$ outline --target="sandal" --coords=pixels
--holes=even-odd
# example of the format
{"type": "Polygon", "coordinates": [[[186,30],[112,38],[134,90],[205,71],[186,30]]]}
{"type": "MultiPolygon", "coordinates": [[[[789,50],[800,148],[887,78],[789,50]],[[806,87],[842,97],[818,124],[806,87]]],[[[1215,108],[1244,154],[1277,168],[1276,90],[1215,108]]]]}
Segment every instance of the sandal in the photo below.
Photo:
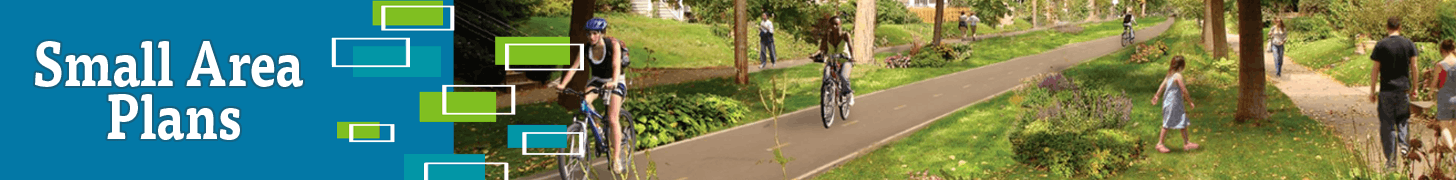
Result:
{"type": "Polygon", "coordinates": [[[1170,152],[1170,150],[1162,144],[1157,144],[1156,147],[1157,150],[1162,153],[1166,153],[1170,152]]]}
{"type": "Polygon", "coordinates": [[[1195,143],[1187,143],[1184,148],[1185,148],[1185,150],[1189,151],[1198,149],[1201,146],[1195,143]]]}

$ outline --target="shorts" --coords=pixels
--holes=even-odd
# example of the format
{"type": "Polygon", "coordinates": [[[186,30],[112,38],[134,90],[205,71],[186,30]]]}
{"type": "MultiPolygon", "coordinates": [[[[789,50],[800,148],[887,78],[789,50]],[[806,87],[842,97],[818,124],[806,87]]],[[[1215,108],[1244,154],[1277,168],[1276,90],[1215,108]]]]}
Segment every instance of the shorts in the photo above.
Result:
{"type": "MultiPolygon", "coordinates": [[[[588,82],[587,87],[594,87],[599,89],[604,88],[605,84],[613,82],[612,78],[603,78],[592,76],[588,82]]],[[[627,88],[626,84],[620,83],[615,88],[610,90],[611,93],[619,95],[624,97],[627,96],[625,92],[627,88]]],[[[602,96],[603,99],[609,100],[610,96],[602,96]]]]}
{"type": "Polygon", "coordinates": [[[968,24],[964,22],[960,22],[959,25],[959,27],[964,28],[968,27],[968,24]]]}

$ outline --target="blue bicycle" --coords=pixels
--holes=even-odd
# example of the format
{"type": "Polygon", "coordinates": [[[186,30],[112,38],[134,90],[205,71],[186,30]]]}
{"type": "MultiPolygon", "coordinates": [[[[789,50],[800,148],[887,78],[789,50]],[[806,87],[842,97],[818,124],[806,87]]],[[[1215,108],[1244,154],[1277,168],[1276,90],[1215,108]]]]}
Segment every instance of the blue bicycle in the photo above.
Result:
{"type": "MultiPolygon", "coordinates": [[[[581,180],[590,179],[592,158],[598,155],[611,153],[608,137],[598,121],[606,119],[602,114],[596,112],[586,100],[586,94],[593,93],[607,95],[611,92],[600,88],[586,92],[581,92],[570,89],[563,89],[562,92],[578,96],[582,98],[580,113],[573,117],[573,121],[568,127],[568,132],[584,132],[591,137],[590,144],[583,144],[577,137],[568,139],[569,148],[563,149],[558,149],[558,153],[570,153],[575,149],[587,149],[581,156],[566,155],[557,155],[557,162],[561,177],[565,180],[581,180]],[[579,147],[585,145],[585,148],[579,147]]],[[[624,154],[619,156],[627,167],[632,167],[633,153],[636,149],[636,133],[631,114],[624,109],[620,113],[620,120],[624,121],[622,127],[623,138],[620,152],[624,154]]],[[[625,93],[626,86],[619,84],[618,88],[623,88],[625,93]]],[[[613,172],[614,175],[621,176],[618,172],[613,172]]],[[[636,170],[627,169],[632,173],[636,170]]]]}

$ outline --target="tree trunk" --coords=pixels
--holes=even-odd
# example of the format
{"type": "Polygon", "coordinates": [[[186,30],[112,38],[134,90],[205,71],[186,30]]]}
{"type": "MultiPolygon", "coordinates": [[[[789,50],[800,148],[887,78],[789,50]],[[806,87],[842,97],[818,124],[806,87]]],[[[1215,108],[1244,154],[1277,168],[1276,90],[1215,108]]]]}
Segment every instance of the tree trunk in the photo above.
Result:
{"type": "MultiPolygon", "coordinates": [[[[589,34],[583,30],[587,21],[593,18],[596,8],[596,0],[577,0],[572,2],[572,12],[569,33],[570,43],[585,44],[590,44],[589,34]]],[[[559,94],[557,98],[557,103],[567,109],[579,109],[581,100],[579,96],[564,94],[559,94]]],[[[583,89],[588,80],[589,73],[584,71],[575,73],[573,77],[562,77],[565,78],[572,78],[572,82],[568,84],[568,88],[579,89],[583,89]]],[[[581,55],[575,49],[570,52],[571,59],[578,59],[581,55]]],[[[572,61],[573,64],[578,61],[572,61]]]]}
{"type": "Polygon", "coordinates": [[[1266,118],[1265,95],[1265,84],[1263,50],[1262,16],[1260,10],[1260,0],[1238,0],[1239,22],[1240,45],[1239,84],[1240,89],[1237,107],[1236,122],[1246,122],[1250,120],[1260,120],[1266,118]]]}
{"type": "Polygon", "coordinates": [[[855,27],[853,34],[852,55],[856,62],[873,62],[874,37],[874,33],[876,25],[876,0],[859,0],[857,5],[855,27]]]}
{"type": "MultiPolygon", "coordinates": [[[[1214,59],[1227,57],[1228,48],[1227,41],[1227,34],[1225,24],[1225,16],[1224,0],[1210,0],[1209,6],[1211,7],[1210,19],[1205,20],[1206,22],[1210,22],[1211,26],[1206,27],[1211,29],[1211,34],[1209,34],[1212,38],[1212,55],[1214,59]]],[[[1258,10],[1257,6],[1254,10],[1258,10]]]]}
{"type": "Polygon", "coordinates": [[[748,84],[749,80],[747,73],[748,73],[747,54],[747,41],[746,4],[745,0],[735,0],[734,12],[734,35],[735,39],[734,43],[735,49],[735,66],[737,70],[736,78],[735,82],[739,84],[748,84]]]}
{"type": "Polygon", "coordinates": [[[1205,12],[1201,18],[1203,21],[1201,24],[1202,29],[1201,33],[1201,43],[1204,47],[1204,51],[1212,51],[1213,43],[1212,45],[1213,40],[1211,35],[1212,33],[1212,25],[1213,21],[1210,20],[1212,16],[1212,7],[1205,4],[1208,4],[1214,0],[1203,0],[1205,5],[1203,9],[1205,12]]]}
{"type": "Polygon", "coordinates": [[[1032,27],[1036,27],[1040,24],[1037,17],[1040,13],[1040,8],[1039,10],[1038,5],[1040,0],[1031,0],[1032,4],[1031,8],[1026,10],[1031,16],[1031,23],[1032,27]]]}
{"type": "Polygon", "coordinates": [[[945,4],[945,0],[937,0],[936,6],[936,10],[934,18],[935,20],[933,33],[933,39],[930,45],[939,45],[942,38],[942,33],[944,17],[943,14],[945,4]]]}

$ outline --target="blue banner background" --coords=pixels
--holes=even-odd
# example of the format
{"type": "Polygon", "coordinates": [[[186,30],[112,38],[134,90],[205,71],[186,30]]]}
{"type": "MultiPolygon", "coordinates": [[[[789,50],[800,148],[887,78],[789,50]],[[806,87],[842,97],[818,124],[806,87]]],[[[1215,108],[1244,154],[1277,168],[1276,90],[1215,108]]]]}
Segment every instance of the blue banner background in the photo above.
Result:
{"type": "MultiPolygon", "coordinates": [[[[0,87],[5,88],[4,124],[0,126],[0,137],[6,137],[0,149],[7,167],[0,169],[0,179],[88,179],[92,178],[225,179],[402,179],[402,154],[452,154],[452,123],[418,123],[418,92],[440,90],[440,85],[451,84],[453,58],[452,31],[382,31],[371,23],[371,1],[349,0],[309,1],[256,0],[247,1],[13,1],[0,8],[6,24],[0,27],[0,58],[7,60],[0,68],[0,87]],[[118,88],[114,87],[68,87],[42,88],[34,86],[34,73],[46,71],[35,59],[36,46],[47,39],[62,42],[61,54],[49,56],[62,65],[60,74],[67,74],[66,54],[105,54],[114,64],[116,54],[132,54],[141,64],[143,51],[139,47],[142,40],[171,40],[171,87],[118,88]],[[211,107],[216,114],[226,107],[241,108],[241,136],[235,141],[205,140],[160,141],[139,139],[143,126],[143,116],[122,125],[128,140],[108,141],[105,134],[110,131],[110,105],[107,94],[128,93],[138,97],[145,92],[154,94],[154,122],[159,108],[176,107],[185,119],[188,107],[211,107]],[[330,68],[331,37],[411,37],[413,46],[439,46],[441,76],[424,78],[354,77],[350,68],[330,68]],[[294,54],[300,59],[303,88],[256,87],[247,68],[242,72],[250,87],[185,87],[203,40],[211,40],[221,75],[230,81],[233,69],[226,56],[233,54],[271,55],[294,54]],[[334,137],[336,121],[364,121],[396,124],[397,132],[395,143],[350,143],[334,137]]],[[[161,68],[159,53],[153,57],[153,68],[161,68]]],[[[186,131],[188,122],[183,120],[181,130],[186,131]]]]}

